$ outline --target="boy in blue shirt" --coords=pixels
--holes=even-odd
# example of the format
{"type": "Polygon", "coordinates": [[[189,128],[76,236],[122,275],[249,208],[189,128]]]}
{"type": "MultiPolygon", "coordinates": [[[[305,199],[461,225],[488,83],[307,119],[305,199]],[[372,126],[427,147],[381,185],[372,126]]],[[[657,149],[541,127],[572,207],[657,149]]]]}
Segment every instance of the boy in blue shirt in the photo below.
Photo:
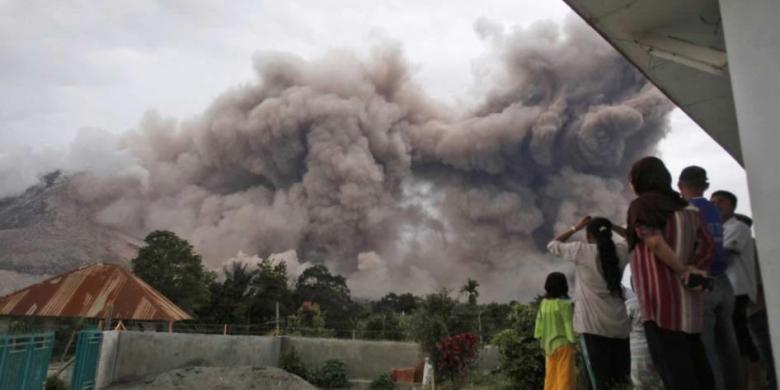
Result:
{"type": "Polygon", "coordinates": [[[698,208],[703,221],[712,236],[715,246],[715,256],[708,273],[714,280],[712,290],[704,292],[704,328],[702,332],[702,339],[715,379],[717,390],[740,389],[739,350],[732,319],[735,301],[733,288],[726,274],[726,270],[729,266],[724,248],[724,234],[721,216],[719,211],[710,201],[703,197],[704,193],[709,187],[706,171],[702,168],[697,166],[688,166],[681,172],[678,185],[681,195],[690,203],[698,208]]]}

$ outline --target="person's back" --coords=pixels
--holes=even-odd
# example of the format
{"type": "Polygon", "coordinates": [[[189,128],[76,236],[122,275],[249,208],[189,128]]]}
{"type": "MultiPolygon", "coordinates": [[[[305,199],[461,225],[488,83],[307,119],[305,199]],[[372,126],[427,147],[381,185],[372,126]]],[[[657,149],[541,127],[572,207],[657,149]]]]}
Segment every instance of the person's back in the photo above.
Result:
{"type": "Polygon", "coordinates": [[[708,200],[702,197],[689,198],[689,202],[698,209],[702,218],[702,221],[709,231],[713,241],[713,246],[714,253],[713,260],[708,271],[711,276],[719,276],[725,274],[728,266],[725,253],[723,246],[724,236],[723,228],[720,213],[716,207],[708,200]]]}
{"type": "Polygon", "coordinates": [[[629,175],[631,185],[637,196],[629,206],[626,234],[632,254],[632,282],[640,304],[647,342],[655,367],[667,390],[709,390],[714,388],[714,381],[706,353],[700,337],[703,326],[703,296],[699,286],[697,290],[685,286],[683,281],[699,281],[709,268],[713,257],[713,241],[702,221],[698,210],[671,188],[671,175],[661,160],[655,157],[646,157],[635,162],[629,175]],[[695,274],[699,279],[690,276],[695,274]]]}
{"type": "Polygon", "coordinates": [[[573,390],[576,386],[574,367],[575,351],[574,346],[575,336],[572,324],[572,303],[568,298],[568,284],[564,275],[558,272],[549,274],[545,283],[546,294],[538,309],[534,333],[546,355],[545,376],[545,390],[573,390]]]}
{"type": "MultiPolygon", "coordinates": [[[[576,284],[574,288],[574,329],[578,334],[587,333],[616,338],[627,338],[630,331],[630,325],[622,298],[610,292],[601,271],[596,244],[581,242],[564,243],[557,241],[553,241],[548,244],[548,249],[551,253],[575,264],[575,276],[576,284]]],[[[616,243],[619,260],[619,267],[622,271],[627,265],[629,258],[627,247],[624,242],[616,243]]]]}
{"type": "Polygon", "coordinates": [[[560,234],[547,245],[550,253],[575,264],[575,300],[574,329],[580,336],[583,352],[594,389],[601,390],[620,388],[630,380],[630,355],[629,340],[630,324],[624,303],[624,292],[621,283],[622,274],[629,258],[627,246],[624,241],[613,241],[613,225],[608,219],[601,217],[584,217],[579,223],[566,232],[560,234]],[[587,227],[586,242],[577,241],[568,242],[572,234],[587,227]]]}
{"type": "Polygon", "coordinates": [[[755,363],[759,358],[757,348],[747,326],[747,309],[751,301],[755,303],[757,292],[757,285],[755,267],[755,253],[750,228],[746,223],[738,219],[735,214],[737,203],[737,197],[731,192],[720,190],[712,194],[711,200],[721,212],[723,218],[724,236],[724,247],[729,263],[727,274],[734,288],[735,304],[732,322],[735,329],[741,354],[749,358],[750,362],[755,363]]]}
{"type": "MultiPolygon", "coordinates": [[[[656,257],[650,247],[640,240],[635,247],[632,263],[633,281],[642,309],[642,316],[645,321],[654,321],[660,328],[692,334],[701,333],[703,325],[703,310],[702,293],[684,288],[675,272],[656,257]]],[[[702,223],[698,210],[691,205],[675,212],[668,220],[665,229],[660,232],[666,242],[685,266],[694,266],[700,269],[708,269],[712,258],[713,245],[711,237],[702,223]]],[[[640,227],[639,237],[652,234],[651,229],[640,227]]]]}
{"type": "Polygon", "coordinates": [[[702,338],[713,373],[717,390],[735,389],[740,388],[739,352],[736,335],[732,322],[735,301],[733,288],[726,274],[729,267],[723,245],[724,233],[720,212],[716,206],[702,195],[709,187],[706,169],[696,166],[688,166],[681,172],[678,184],[682,196],[698,209],[703,222],[712,236],[714,247],[714,257],[708,271],[712,281],[710,290],[704,292],[704,326],[702,332],[702,338]]]}
{"type": "Polygon", "coordinates": [[[545,298],[540,303],[537,315],[535,330],[535,338],[540,339],[540,345],[547,355],[553,355],[560,347],[565,346],[574,342],[574,332],[572,324],[573,303],[567,299],[553,299],[545,298]]]}
{"type": "Polygon", "coordinates": [[[757,287],[755,267],[755,256],[754,247],[749,226],[735,217],[733,217],[724,222],[724,231],[726,234],[728,245],[727,249],[731,259],[731,263],[727,273],[734,286],[735,296],[745,295],[749,297],[750,301],[755,301],[757,293],[757,287]]]}

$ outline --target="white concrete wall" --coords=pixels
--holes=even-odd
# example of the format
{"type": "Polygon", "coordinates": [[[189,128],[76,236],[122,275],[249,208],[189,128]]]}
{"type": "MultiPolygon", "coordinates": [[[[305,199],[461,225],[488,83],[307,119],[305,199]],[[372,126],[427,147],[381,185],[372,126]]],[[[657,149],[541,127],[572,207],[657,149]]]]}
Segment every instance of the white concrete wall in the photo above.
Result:
{"type": "Polygon", "coordinates": [[[255,336],[234,336],[124,331],[126,332],[104,332],[104,343],[102,348],[97,378],[98,388],[102,388],[110,384],[132,381],[179,368],[195,366],[216,366],[220,367],[241,366],[277,366],[281,342],[279,338],[255,336]]]}
{"type": "MultiPolygon", "coordinates": [[[[179,368],[194,366],[276,366],[282,353],[294,347],[309,370],[317,369],[328,359],[337,359],[345,362],[350,378],[363,379],[373,379],[393,368],[412,367],[423,358],[417,343],[308,338],[296,337],[235,336],[142,332],[124,332],[108,331],[104,333],[96,381],[98,390],[111,384],[132,381],[179,368]]],[[[498,364],[497,349],[488,347],[481,352],[478,369],[486,371],[496,369],[498,364]]]]}
{"type": "Polygon", "coordinates": [[[777,237],[780,232],[780,0],[719,0],[740,137],[752,205],[756,237],[768,311],[770,330],[775,358],[776,372],[780,373],[780,355],[780,304],[780,241],[777,237]]]}
{"type": "Polygon", "coordinates": [[[104,331],[100,355],[96,372],[96,389],[100,389],[105,387],[112,383],[115,377],[115,372],[114,372],[118,350],[119,334],[117,331],[104,331]]]}

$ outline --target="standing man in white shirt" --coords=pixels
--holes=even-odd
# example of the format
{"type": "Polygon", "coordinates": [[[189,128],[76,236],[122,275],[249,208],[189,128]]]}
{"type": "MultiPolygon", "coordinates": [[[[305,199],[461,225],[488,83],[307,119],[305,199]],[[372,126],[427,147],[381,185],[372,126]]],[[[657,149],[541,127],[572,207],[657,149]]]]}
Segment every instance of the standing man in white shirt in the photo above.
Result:
{"type": "Polygon", "coordinates": [[[742,356],[747,357],[752,364],[759,360],[759,354],[748,328],[747,317],[747,311],[748,305],[756,300],[757,290],[757,277],[755,267],[755,259],[754,246],[751,236],[751,231],[749,226],[734,216],[737,203],[737,198],[733,193],[721,190],[713,193],[711,197],[712,203],[720,210],[723,221],[724,239],[724,248],[729,265],[726,272],[734,289],[735,301],[733,320],[736,334],[742,356]]]}

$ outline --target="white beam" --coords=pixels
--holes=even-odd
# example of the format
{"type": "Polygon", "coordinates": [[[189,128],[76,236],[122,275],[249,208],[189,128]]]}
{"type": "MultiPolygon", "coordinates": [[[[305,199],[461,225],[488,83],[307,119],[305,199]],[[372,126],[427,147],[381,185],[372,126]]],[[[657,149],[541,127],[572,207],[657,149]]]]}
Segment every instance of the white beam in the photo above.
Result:
{"type": "Polygon", "coordinates": [[[728,62],[726,53],[712,48],[701,46],[670,36],[665,36],[654,34],[642,34],[635,37],[635,43],[647,51],[649,55],[667,60],[702,71],[720,76],[727,76],[728,72],[727,66],[728,62]]]}
{"type": "Polygon", "coordinates": [[[719,0],[729,63],[730,73],[745,167],[747,175],[755,225],[756,238],[765,293],[776,372],[780,373],[780,302],[780,205],[780,155],[780,66],[780,0],[719,0]]]}

